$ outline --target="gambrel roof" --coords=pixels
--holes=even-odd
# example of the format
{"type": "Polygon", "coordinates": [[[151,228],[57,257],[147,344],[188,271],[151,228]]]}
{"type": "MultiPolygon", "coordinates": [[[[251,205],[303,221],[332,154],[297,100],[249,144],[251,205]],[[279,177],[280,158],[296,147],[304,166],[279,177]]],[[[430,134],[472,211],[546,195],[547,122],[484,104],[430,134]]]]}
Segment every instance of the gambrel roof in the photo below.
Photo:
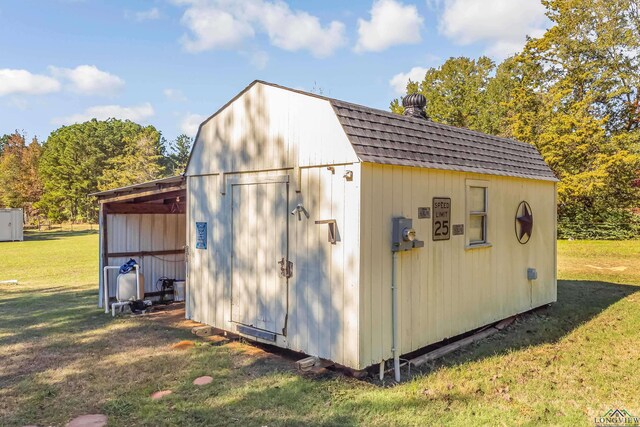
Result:
{"type": "Polygon", "coordinates": [[[533,145],[509,139],[489,135],[461,128],[441,124],[419,118],[404,116],[332,99],[330,101],[359,158],[364,162],[441,169],[547,180],[558,180],[533,145]]]}
{"type": "MultiPolygon", "coordinates": [[[[205,121],[201,127],[257,85],[263,85],[326,101],[329,103],[358,159],[364,162],[403,166],[417,167],[507,176],[550,181],[557,181],[556,177],[533,145],[506,138],[497,137],[466,129],[437,123],[420,118],[400,115],[278,85],[262,81],[256,80],[225,105],[215,114],[205,121]]],[[[314,122],[312,127],[321,126],[311,132],[322,131],[322,125],[314,122]]],[[[330,149],[323,144],[317,149],[330,149]]],[[[200,139],[196,136],[196,146],[200,139]]]]}

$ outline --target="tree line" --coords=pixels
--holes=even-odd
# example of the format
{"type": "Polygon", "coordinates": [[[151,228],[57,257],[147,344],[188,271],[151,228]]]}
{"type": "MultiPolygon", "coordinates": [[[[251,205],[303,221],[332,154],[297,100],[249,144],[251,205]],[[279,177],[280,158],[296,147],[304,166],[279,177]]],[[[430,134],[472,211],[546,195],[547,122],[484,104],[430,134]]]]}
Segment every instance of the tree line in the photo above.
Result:
{"type": "MultiPolygon", "coordinates": [[[[434,121],[527,142],[535,146],[560,180],[558,187],[559,234],[564,237],[617,238],[635,236],[640,229],[640,222],[634,212],[640,200],[640,16],[638,0],[543,0],[551,26],[539,39],[528,39],[523,51],[497,64],[485,56],[475,59],[464,57],[450,58],[440,66],[428,69],[422,81],[409,81],[405,94],[422,93],[427,99],[427,115],[434,121]]],[[[389,106],[393,112],[402,113],[402,99],[394,99],[389,106]]]]}
{"type": "Polygon", "coordinates": [[[42,145],[35,137],[27,145],[24,133],[19,131],[0,137],[0,206],[24,208],[27,218],[47,218],[53,222],[71,221],[80,222],[97,220],[98,208],[93,198],[87,196],[91,193],[183,173],[187,163],[193,139],[184,134],[169,143],[155,127],[142,125],[126,120],[111,119],[104,121],[94,119],[84,123],[64,126],[52,132],[42,145]]]}

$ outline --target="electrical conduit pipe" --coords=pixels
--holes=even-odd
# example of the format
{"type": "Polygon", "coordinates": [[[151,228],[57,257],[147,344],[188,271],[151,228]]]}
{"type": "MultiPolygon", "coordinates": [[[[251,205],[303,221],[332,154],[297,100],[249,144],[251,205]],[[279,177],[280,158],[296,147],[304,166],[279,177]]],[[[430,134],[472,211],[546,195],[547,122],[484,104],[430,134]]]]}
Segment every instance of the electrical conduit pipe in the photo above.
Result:
{"type": "Polygon", "coordinates": [[[394,362],[394,367],[395,381],[400,383],[400,370],[399,347],[398,315],[398,308],[397,285],[396,277],[397,263],[397,251],[392,251],[392,280],[391,284],[392,298],[392,351],[394,362]]]}

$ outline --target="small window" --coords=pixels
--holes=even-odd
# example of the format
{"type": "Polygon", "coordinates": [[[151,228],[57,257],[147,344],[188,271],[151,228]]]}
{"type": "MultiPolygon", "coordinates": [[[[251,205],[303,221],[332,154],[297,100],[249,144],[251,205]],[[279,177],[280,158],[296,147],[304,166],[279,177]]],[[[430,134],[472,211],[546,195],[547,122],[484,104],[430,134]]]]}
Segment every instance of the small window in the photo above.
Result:
{"type": "Polygon", "coordinates": [[[468,187],[467,199],[467,205],[469,213],[467,231],[468,229],[469,245],[477,245],[487,243],[487,187],[473,185],[468,187]]]}

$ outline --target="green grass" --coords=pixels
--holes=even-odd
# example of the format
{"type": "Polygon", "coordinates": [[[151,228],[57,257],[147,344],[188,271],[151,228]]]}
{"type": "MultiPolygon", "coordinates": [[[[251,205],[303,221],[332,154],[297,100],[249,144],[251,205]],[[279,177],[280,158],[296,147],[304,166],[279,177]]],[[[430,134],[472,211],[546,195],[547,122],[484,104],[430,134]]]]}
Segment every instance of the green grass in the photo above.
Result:
{"type": "Polygon", "coordinates": [[[63,425],[77,415],[100,412],[108,415],[110,425],[411,425],[593,425],[593,417],[615,407],[625,408],[635,415],[640,414],[640,292],[640,242],[559,242],[559,302],[519,318],[512,326],[482,342],[455,353],[398,386],[356,380],[332,373],[313,378],[295,373],[290,360],[243,342],[201,342],[187,350],[171,350],[171,344],[191,338],[187,323],[171,317],[111,318],[97,309],[97,235],[89,230],[70,233],[31,233],[24,243],[0,243],[0,280],[19,279],[19,285],[0,284],[0,425],[63,425]],[[214,377],[213,383],[196,389],[190,381],[205,374],[214,377]],[[149,398],[151,392],[171,388],[174,393],[156,402],[149,398]]]}

